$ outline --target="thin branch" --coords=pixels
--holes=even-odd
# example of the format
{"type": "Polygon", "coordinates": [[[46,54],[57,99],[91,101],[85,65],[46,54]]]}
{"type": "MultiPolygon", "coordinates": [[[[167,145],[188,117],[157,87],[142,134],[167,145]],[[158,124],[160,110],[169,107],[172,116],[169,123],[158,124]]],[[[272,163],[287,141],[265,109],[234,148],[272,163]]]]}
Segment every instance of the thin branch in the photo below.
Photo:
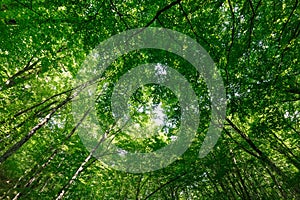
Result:
{"type": "Polygon", "coordinates": [[[228,0],[228,2],[230,9],[232,21],[231,39],[230,44],[228,51],[227,58],[227,63],[225,69],[227,80],[227,84],[229,81],[229,76],[228,69],[227,69],[230,57],[231,50],[233,46],[234,41],[235,29],[235,16],[234,11],[232,7],[231,2],[232,1],[228,0]]]}
{"type": "Polygon", "coordinates": [[[249,0],[250,8],[251,6],[252,15],[250,19],[249,37],[248,40],[247,52],[248,56],[248,66],[250,62],[250,53],[249,53],[251,49],[251,45],[252,37],[254,26],[254,20],[257,14],[258,7],[260,6],[261,2],[261,0],[260,0],[254,10],[252,2],[253,1],[249,0]]]}
{"type": "Polygon", "coordinates": [[[44,19],[44,16],[36,11],[31,8],[33,7],[30,7],[23,3],[18,0],[15,0],[15,2],[16,2],[24,7],[28,9],[39,16],[39,17],[43,17],[44,19]]]}
{"type": "Polygon", "coordinates": [[[117,8],[115,4],[114,4],[112,0],[110,0],[110,3],[114,11],[116,11],[116,12],[118,15],[121,21],[123,22],[127,29],[129,29],[129,27],[127,23],[123,17],[124,15],[121,13],[120,12],[117,8]]]}
{"type": "Polygon", "coordinates": [[[231,2],[232,1],[228,0],[228,2],[230,9],[232,21],[232,27],[231,36],[231,40],[230,45],[228,51],[228,59],[226,60],[229,60],[229,56],[234,42],[235,26],[235,16],[233,8],[231,4],[231,2]]]}
{"type": "Polygon", "coordinates": [[[252,15],[255,15],[255,13],[253,5],[252,0],[248,0],[252,13],[252,15]]]}
{"type": "MultiPolygon", "coordinates": [[[[90,159],[94,157],[92,157],[92,153],[91,152],[81,164],[79,168],[76,171],[72,177],[69,181],[62,189],[59,193],[59,194],[56,198],[56,200],[58,200],[62,199],[65,193],[66,193],[66,189],[69,188],[69,187],[75,180],[79,175],[80,173],[84,171],[87,167],[83,167],[90,161],[90,159]]],[[[95,158],[91,163],[91,164],[95,162],[96,160],[95,158]]]]}
{"type": "Polygon", "coordinates": [[[136,198],[134,199],[139,200],[139,196],[141,188],[141,183],[143,176],[143,174],[141,174],[139,178],[137,187],[136,192],[136,198]]]}
{"type": "Polygon", "coordinates": [[[20,141],[15,144],[3,154],[0,158],[0,163],[4,162],[4,161],[14,153],[30,139],[33,135],[49,121],[54,113],[59,109],[69,102],[78,95],[79,92],[78,92],[71,95],[70,95],[62,102],[50,111],[50,113],[46,115],[46,117],[42,120],[25,135],[20,141]]]}
{"type": "Polygon", "coordinates": [[[33,67],[37,65],[40,61],[40,60],[35,61],[34,63],[30,64],[33,58],[32,56],[30,60],[27,64],[26,67],[19,71],[8,79],[5,84],[7,85],[3,88],[5,89],[9,88],[15,85],[16,83],[15,84],[15,79],[19,76],[32,69],[34,69],[33,67]]]}
{"type": "MultiPolygon", "coordinates": [[[[196,31],[189,18],[188,19],[188,15],[184,9],[184,8],[180,2],[179,1],[179,5],[182,12],[192,31],[195,36],[198,43],[201,43],[198,41],[198,37],[199,38],[205,43],[209,46],[207,47],[211,47],[211,44],[204,38],[199,36],[196,31]]],[[[211,48],[212,52],[212,53],[216,59],[216,55],[215,53],[211,48]]]]}
{"type": "MultiPolygon", "coordinates": [[[[31,177],[24,186],[24,188],[28,188],[35,182],[37,177],[41,174],[42,170],[46,168],[54,158],[57,154],[59,150],[56,148],[48,158],[41,166],[31,177]]],[[[64,141],[59,145],[62,146],[71,138],[71,137],[82,123],[90,111],[91,109],[89,108],[84,114],[83,116],[76,125],[65,138],[64,141]]],[[[17,193],[13,199],[15,200],[19,198],[24,194],[20,191],[21,192],[17,193]]],[[[16,184],[14,188],[19,187],[16,184]]],[[[34,170],[37,166],[33,168],[34,170]]],[[[55,148],[51,148],[52,150],[55,148]]]]}
{"type": "Polygon", "coordinates": [[[291,18],[298,6],[298,2],[299,4],[298,0],[296,0],[296,1],[292,9],[292,11],[289,16],[286,22],[281,30],[280,35],[278,39],[278,41],[279,45],[280,45],[282,38],[283,33],[287,26],[287,25],[289,22],[291,18]]]}
{"type": "Polygon", "coordinates": [[[247,149],[242,145],[235,140],[228,130],[224,128],[223,131],[224,129],[224,131],[234,142],[235,143],[245,151],[249,154],[257,158],[258,158],[260,157],[256,154],[247,149]]]}
{"type": "Polygon", "coordinates": [[[173,2],[163,8],[157,12],[155,16],[154,16],[150,22],[148,22],[148,24],[144,27],[149,27],[153,22],[154,24],[155,19],[156,21],[160,15],[164,12],[168,10],[174,6],[180,3],[181,1],[182,0],[177,0],[173,2]]]}
{"type": "Polygon", "coordinates": [[[150,198],[152,196],[157,192],[166,186],[172,183],[181,178],[187,174],[187,172],[182,173],[184,174],[179,175],[163,184],[156,189],[148,195],[146,196],[144,200],[146,200],[150,198]]]}
{"type": "MultiPolygon", "coordinates": [[[[98,143],[95,146],[89,154],[81,164],[79,168],[76,171],[72,177],[68,182],[69,183],[65,184],[58,194],[58,197],[57,195],[56,200],[58,200],[62,199],[67,190],[72,184],[82,171],[83,172],[85,168],[86,170],[86,166],[84,169],[84,167],[89,161],[93,156],[94,152],[97,150],[101,143],[103,143],[106,138],[107,138],[108,132],[107,130],[102,136],[98,143]]],[[[96,161],[96,159],[95,158],[92,162],[92,163],[96,161]]]]}
{"type": "Polygon", "coordinates": [[[228,118],[226,118],[226,120],[235,131],[250,145],[250,147],[258,153],[259,157],[261,160],[262,161],[270,166],[276,173],[284,178],[287,178],[283,172],[282,172],[280,168],[277,167],[274,162],[260,150],[246,134],[242,131],[228,118]]]}

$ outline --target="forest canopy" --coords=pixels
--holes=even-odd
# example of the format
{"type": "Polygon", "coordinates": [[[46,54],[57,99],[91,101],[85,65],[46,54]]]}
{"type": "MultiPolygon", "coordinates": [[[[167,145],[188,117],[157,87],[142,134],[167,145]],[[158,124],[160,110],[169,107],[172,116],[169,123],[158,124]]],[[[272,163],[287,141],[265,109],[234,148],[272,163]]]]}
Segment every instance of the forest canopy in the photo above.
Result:
{"type": "MultiPolygon", "coordinates": [[[[0,199],[134,199],[138,200],[159,199],[300,199],[300,71],[299,55],[300,13],[298,0],[208,0],[204,1],[188,0],[125,0],[91,1],[2,0],[0,6],[0,199]],[[128,111],[133,125],[118,130],[112,106],[114,88],[122,76],[139,66],[155,62],[154,70],[166,75],[166,69],[171,68],[187,80],[198,99],[194,102],[200,111],[186,123],[190,126],[197,122],[195,136],[185,152],[168,165],[155,170],[142,173],[133,173],[127,170],[118,170],[101,161],[101,156],[94,156],[95,149],[85,147],[91,141],[79,135],[79,130],[91,130],[95,128],[86,120],[93,109],[96,119],[105,133],[105,139],[111,137],[107,145],[116,144],[121,156],[129,152],[150,153],[161,149],[177,141],[184,117],[181,111],[184,107],[181,100],[184,94],[178,96],[168,87],[157,84],[146,84],[136,89],[127,100],[128,111]],[[136,49],[116,58],[101,75],[86,84],[77,84],[76,80],[90,54],[99,44],[120,33],[138,28],[151,28],[155,27],[176,31],[189,37],[203,47],[212,60],[222,79],[226,101],[226,115],[222,121],[221,134],[213,148],[205,157],[199,157],[199,151],[211,124],[213,106],[207,80],[184,58],[162,49],[136,49]],[[72,109],[75,103],[82,106],[88,97],[78,98],[90,83],[96,85],[96,94],[91,107],[83,107],[81,113],[74,117],[72,109]]],[[[105,144],[101,138],[96,146],[105,144]]],[[[147,77],[147,72],[137,77],[147,77]]]]}

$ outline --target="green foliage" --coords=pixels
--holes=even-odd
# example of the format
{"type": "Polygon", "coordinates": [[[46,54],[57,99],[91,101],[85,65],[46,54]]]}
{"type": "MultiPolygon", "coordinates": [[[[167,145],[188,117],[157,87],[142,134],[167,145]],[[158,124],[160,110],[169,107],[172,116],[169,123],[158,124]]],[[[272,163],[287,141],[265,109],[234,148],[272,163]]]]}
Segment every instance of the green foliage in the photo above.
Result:
{"type": "MultiPolygon", "coordinates": [[[[299,125],[300,89],[299,59],[300,49],[299,2],[290,0],[276,1],[247,0],[171,1],[117,0],[101,1],[14,1],[2,0],[0,6],[0,199],[8,199],[184,199],[300,199],[300,129],[299,125]],[[157,63],[174,68],[188,80],[199,99],[200,115],[200,123],[196,137],[192,144],[182,157],[167,167],[156,171],[142,174],[132,174],[113,170],[91,156],[81,142],[76,131],[81,122],[72,120],[71,108],[72,96],[78,89],[72,87],[76,75],[88,53],[101,42],[125,30],[147,26],[168,28],[188,35],[204,47],[213,59],[223,78],[227,96],[227,108],[225,124],[222,135],[214,149],[203,159],[198,158],[198,152],[209,126],[210,114],[209,94],[203,79],[187,61],[175,55],[162,50],[146,49],[131,52],[118,58],[105,72],[97,84],[98,93],[96,106],[99,122],[107,131],[115,123],[111,108],[111,97],[115,83],[130,69],[145,63],[157,63]]],[[[124,150],[134,152],[150,152],[164,147],[176,137],[180,123],[180,105],[176,96],[167,88],[153,84],[140,87],[130,98],[130,114],[136,126],[126,129],[115,135],[115,143],[124,150]],[[163,125],[152,123],[157,109],[161,109],[164,116],[163,125]],[[137,127],[143,128],[140,136],[127,134],[137,127]],[[157,134],[151,136],[154,129],[157,134]]]]}

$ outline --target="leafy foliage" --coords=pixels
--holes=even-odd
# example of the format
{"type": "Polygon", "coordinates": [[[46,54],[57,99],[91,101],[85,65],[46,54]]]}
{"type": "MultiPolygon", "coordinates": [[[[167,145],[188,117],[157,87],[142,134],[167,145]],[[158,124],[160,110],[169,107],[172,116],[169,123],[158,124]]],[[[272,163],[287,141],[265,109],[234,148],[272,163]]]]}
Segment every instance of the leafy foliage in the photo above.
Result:
{"type": "MultiPolygon", "coordinates": [[[[0,6],[0,164],[0,194],[2,199],[184,199],[300,199],[300,145],[299,108],[300,104],[299,65],[299,37],[300,31],[299,2],[290,0],[275,1],[247,0],[172,1],[168,0],[156,1],[133,0],[85,1],[14,1],[2,0],[0,6]],[[74,95],[79,88],[72,87],[76,75],[88,53],[98,44],[116,34],[129,29],[148,26],[169,28],[190,36],[206,49],[222,74],[227,94],[227,113],[222,135],[213,151],[204,158],[198,158],[198,151],[209,125],[210,111],[209,95],[204,80],[188,62],[173,54],[161,50],[145,49],[132,52],[117,59],[106,71],[98,84],[99,95],[96,102],[99,122],[108,130],[114,121],[110,105],[111,96],[115,82],[129,70],[141,64],[156,63],[174,68],[189,81],[198,97],[201,110],[200,123],[196,137],[193,143],[180,159],[165,168],[152,172],[141,174],[131,174],[111,169],[91,156],[82,144],[76,130],[86,116],[81,116],[82,121],[74,121],[71,112],[71,102],[75,99],[74,95]]],[[[128,135],[125,130],[116,136],[116,144],[127,151],[149,152],[163,147],[175,138],[180,124],[180,106],[177,98],[169,89],[153,84],[140,87],[130,99],[130,113],[138,127],[145,127],[151,130],[158,130],[156,135],[147,135],[146,128],[140,135],[148,137],[141,139],[135,135],[128,135]],[[165,116],[158,124],[153,123],[158,108],[165,116]]]]}

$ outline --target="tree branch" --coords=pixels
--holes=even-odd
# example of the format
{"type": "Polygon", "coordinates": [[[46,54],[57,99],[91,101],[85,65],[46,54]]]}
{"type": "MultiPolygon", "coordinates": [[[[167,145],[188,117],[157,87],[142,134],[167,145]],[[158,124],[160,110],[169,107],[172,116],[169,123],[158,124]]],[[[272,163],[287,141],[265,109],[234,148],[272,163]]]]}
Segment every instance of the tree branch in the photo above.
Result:
{"type": "Polygon", "coordinates": [[[157,12],[155,16],[154,16],[150,22],[149,21],[145,27],[149,27],[156,19],[158,19],[159,16],[164,12],[168,10],[174,6],[180,3],[181,1],[182,0],[177,0],[173,2],[163,8],[157,12]]]}

